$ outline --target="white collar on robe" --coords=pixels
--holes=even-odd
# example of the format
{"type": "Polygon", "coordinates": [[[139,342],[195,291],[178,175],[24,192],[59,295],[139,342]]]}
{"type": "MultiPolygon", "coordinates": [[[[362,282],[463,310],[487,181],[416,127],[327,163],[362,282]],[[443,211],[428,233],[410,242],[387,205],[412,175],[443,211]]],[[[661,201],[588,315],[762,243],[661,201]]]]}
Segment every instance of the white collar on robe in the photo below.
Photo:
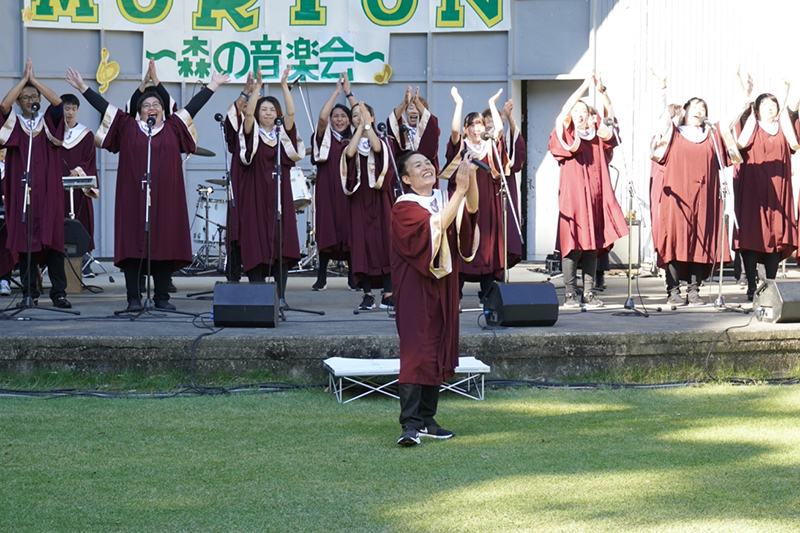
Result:
{"type": "Polygon", "coordinates": [[[433,189],[431,196],[425,197],[412,192],[404,195],[407,199],[415,202],[427,210],[432,214],[437,214],[442,211],[445,205],[445,201],[442,189],[433,189]]]}
{"type": "Polygon", "coordinates": [[[370,155],[371,149],[371,144],[368,138],[363,137],[359,139],[358,146],[358,151],[361,155],[366,156],[370,155]]]}
{"type": "Polygon", "coordinates": [[[76,138],[82,134],[87,128],[84,124],[77,123],[73,128],[67,128],[65,136],[64,143],[67,144],[74,138],[76,138]]]}
{"type": "Polygon", "coordinates": [[[707,138],[708,134],[708,128],[704,129],[699,126],[693,126],[684,125],[677,127],[681,135],[688,140],[695,143],[701,143],[707,138]]]}
{"type": "Polygon", "coordinates": [[[269,131],[259,126],[259,132],[266,136],[266,138],[270,141],[275,141],[277,138],[276,128],[274,128],[269,131]]]}
{"type": "Polygon", "coordinates": [[[28,119],[24,117],[21,113],[17,113],[18,118],[25,124],[25,127],[35,131],[38,127],[40,122],[44,116],[44,112],[40,110],[34,118],[28,119]]]}
{"type": "MultiPolygon", "coordinates": [[[[137,122],[141,131],[147,135],[148,133],[148,125],[146,121],[138,120],[137,118],[137,122]]],[[[158,133],[164,128],[165,120],[162,120],[161,124],[152,128],[152,135],[156,135],[158,133]]]]}
{"type": "Polygon", "coordinates": [[[779,120],[775,120],[770,123],[766,123],[759,120],[758,123],[759,127],[767,133],[772,136],[776,135],[780,129],[780,125],[778,121],[779,120]]]}
{"type": "Polygon", "coordinates": [[[589,141],[593,140],[596,135],[596,129],[593,124],[591,127],[585,130],[576,130],[577,134],[582,140],[589,141]]]}

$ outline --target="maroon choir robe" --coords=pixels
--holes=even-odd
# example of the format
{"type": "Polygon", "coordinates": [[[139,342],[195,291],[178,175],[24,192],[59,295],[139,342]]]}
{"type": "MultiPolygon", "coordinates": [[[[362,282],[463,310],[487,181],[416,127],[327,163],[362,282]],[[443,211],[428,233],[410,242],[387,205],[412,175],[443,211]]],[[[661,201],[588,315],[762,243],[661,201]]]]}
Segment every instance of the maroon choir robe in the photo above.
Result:
{"type": "MultiPolygon", "coordinates": [[[[32,228],[31,252],[39,252],[51,249],[64,252],[64,213],[61,152],[64,130],[63,105],[49,107],[35,118],[32,125],[33,135],[30,168],[30,205],[27,212],[32,228]]],[[[20,254],[27,251],[27,224],[21,221],[25,202],[23,177],[27,167],[27,163],[31,122],[13,112],[6,116],[0,132],[0,144],[6,148],[4,189],[5,197],[6,220],[8,233],[7,248],[20,254]]]]}
{"type": "MultiPolygon", "coordinates": [[[[437,117],[431,114],[429,110],[423,107],[416,128],[411,128],[407,123],[405,117],[397,119],[393,111],[387,121],[390,137],[394,146],[396,157],[399,158],[412,151],[417,151],[429,159],[434,166],[437,176],[440,170],[438,157],[440,132],[437,117]]],[[[435,186],[438,188],[438,181],[435,186]]]]}
{"type": "MultiPolygon", "coordinates": [[[[239,128],[244,120],[244,113],[236,108],[235,103],[228,107],[223,126],[227,148],[231,156],[229,173],[232,199],[227,198],[226,231],[226,249],[230,251],[232,243],[239,242],[240,225],[239,198],[241,191],[241,176],[244,171],[242,162],[239,156],[239,142],[238,138],[239,128]]],[[[237,264],[234,269],[238,268],[237,264]]]]}
{"type": "MultiPolygon", "coordinates": [[[[672,261],[704,264],[703,277],[709,276],[719,258],[720,232],[719,224],[722,202],[719,196],[720,179],[719,166],[714,144],[719,148],[723,164],[730,164],[730,156],[721,136],[717,132],[709,133],[709,128],[703,129],[699,143],[685,137],[672,122],[668,121],[664,126],[664,130],[655,137],[652,159],[663,165],[664,172],[658,208],[657,239],[654,243],[659,267],[664,268],[672,261]]],[[[728,240],[723,238],[723,262],[731,261],[728,240]]],[[[689,273],[682,269],[680,277],[685,280],[689,273]]]]}
{"type": "MultiPolygon", "coordinates": [[[[91,176],[98,176],[96,162],[96,150],[94,144],[94,136],[91,130],[81,124],[77,124],[74,128],[66,130],[62,147],[62,168],[63,176],[69,176],[72,170],[78,170],[80,175],[91,176]]],[[[82,189],[64,190],[64,211],[67,215],[70,211],[70,196],[72,194],[75,219],[79,221],[90,237],[90,250],[95,250],[94,233],[94,212],[92,198],[82,189]]],[[[94,189],[89,194],[96,195],[98,191],[94,189]]]]}
{"type": "Polygon", "coordinates": [[[243,120],[238,135],[238,151],[242,169],[236,193],[238,224],[237,241],[241,248],[243,268],[245,272],[262,264],[264,276],[268,276],[271,265],[278,260],[282,250],[283,263],[295,263],[301,258],[290,176],[291,168],[305,155],[305,147],[297,135],[296,123],[288,132],[281,126],[280,133],[272,137],[255,123],[250,133],[245,134],[243,120]],[[278,188],[277,177],[274,173],[277,165],[278,149],[281,157],[281,210],[282,234],[278,234],[278,188]],[[279,247],[279,238],[282,235],[282,248],[279,247]]]}
{"type": "Polygon", "coordinates": [[[367,276],[372,277],[372,288],[382,288],[381,275],[391,273],[390,246],[390,225],[395,175],[389,164],[389,145],[383,141],[381,150],[378,154],[362,142],[353,158],[348,158],[345,150],[340,157],[340,177],[343,189],[349,199],[351,268],[357,283],[367,276]]]}
{"type": "Polygon", "coordinates": [[[317,169],[314,202],[315,229],[318,251],[329,250],[333,259],[342,260],[346,258],[350,250],[349,199],[342,189],[339,166],[341,157],[349,142],[349,128],[346,137],[339,136],[329,125],[321,134],[314,133],[312,163],[317,169]]]}
{"type": "MultiPolygon", "coordinates": [[[[479,205],[477,221],[481,236],[477,252],[470,263],[460,259],[459,270],[466,280],[473,282],[480,281],[480,276],[490,274],[502,281],[506,255],[504,250],[502,201],[500,193],[501,179],[499,168],[490,143],[485,140],[475,147],[462,138],[455,144],[448,142],[446,153],[447,165],[439,177],[448,179],[448,191],[452,194],[456,187],[454,178],[463,150],[467,149],[474,159],[481,160],[491,168],[490,173],[473,166],[472,171],[476,173],[479,197],[479,205]]],[[[499,155],[505,159],[505,150],[499,150],[499,155]]]]}
{"type": "Polygon", "coordinates": [[[516,174],[521,171],[526,159],[526,149],[525,140],[517,129],[509,139],[504,138],[501,144],[507,155],[505,174],[509,192],[508,203],[506,211],[507,253],[508,269],[521,262],[522,257],[522,241],[520,233],[522,229],[522,218],[516,174]]]}
{"type": "Polygon", "coordinates": [[[735,124],[736,142],[744,161],[735,168],[733,181],[734,197],[734,208],[739,227],[734,232],[733,249],[763,253],[779,252],[782,260],[790,257],[797,248],[798,228],[793,197],[792,182],[791,155],[800,147],[795,129],[786,112],[782,114],[776,131],[772,134],[761,127],[752,112],[745,118],[742,114],[735,124]]]}
{"type": "MultiPolygon", "coordinates": [[[[196,134],[191,116],[185,109],[170,115],[152,131],[151,176],[151,205],[149,223],[151,247],[151,259],[155,261],[172,261],[174,271],[190,265],[192,256],[189,222],[181,154],[196,152],[196,134]]],[[[148,140],[147,125],[109,104],[96,135],[96,145],[113,153],[119,153],[115,205],[115,240],[114,263],[117,267],[127,259],[144,260],[147,256],[147,243],[145,227],[146,207],[146,189],[143,182],[146,175],[148,155],[148,140]]]]}
{"type": "Polygon", "coordinates": [[[399,382],[435,386],[453,377],[459,355],[459,256],[469,261],[477,249],[479,238],[477,216],[467,214],[464,200],[455,221],[447,228],[442,227],[441,212],[446,204],[448,193],[444,191],[434,190],[433,198],[424,198],[412,193],[401,196],[393,208],[391,229],[392,249],[392,274],[397,328],[400,340],[400,367],[399,382]]]}
{"type": "Polygon", "coordinates": [[[603,124],[597,115],[594,131],[585,138],[577,135],[573,123],[566,130],[559,124],[550,135],[549,150],[560,166],[558,242],[557,247],[563,257],[575,250],[589,250],[608,251],[618,239],[628,235],[627,222],[614,194],[610,178],[608,165],[613,154],[613,148],[617,145],[616,138],[603,124]]]}
{"type": "MultiPolygon", "coordinates": [[[[8,235],[5,218],[0,219],[0,277],[2,277],[14,270],[18,260],[16,252],[14,252],[8,249],[7,244],[8,235]]],[[[0,170],[0,180],[3,181],[2,174],[5,170],[0,170]]],[[[0,163],[0,169],[4,167],[4,165],[0,163]]],[[[2,187],[2,183],[0,183],[0,187],[2,187]]]]}

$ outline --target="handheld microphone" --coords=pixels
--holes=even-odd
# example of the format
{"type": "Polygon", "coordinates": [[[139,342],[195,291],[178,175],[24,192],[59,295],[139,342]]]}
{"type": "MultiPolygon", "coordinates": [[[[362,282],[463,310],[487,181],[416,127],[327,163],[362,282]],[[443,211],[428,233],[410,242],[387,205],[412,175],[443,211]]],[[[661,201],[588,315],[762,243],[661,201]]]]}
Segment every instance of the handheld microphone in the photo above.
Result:
{"type": "Polygon", "coordinates": [[[490,132],[483,132],[482,134],[481,132],[480,138],[483,140],[490,140],[494,141],[495,139],[490,132]]]}
{"type": "Polygon", "coordinates": [[[216,113],[214,116],[215,121],[220,122],[220,123],[224,121],[224,116],[220,113],[216,113]]]}
{"type": "MultiPolygon", "coordinates": [[[[469,161],[474,165],[482,169],[487,172],[490,172],[490,168],[487,164],[482,161],[474,159],[470,159],[469,161]]],[[[461,158],[463,159],[465,158],[467,153],[467,149],[463,149],[461,153],[461,158]]]]}
{"type": "Polygon", "coordinates": [[[147,120],[147,124],[151,129],[155,124],[156,120],[155,117],[150,116],[147,120]]]}
{"type": "Polygon", "coordinates": [[[40,103],[36,102],[32,104],[31,108],[34,113],[37,113],[40,109],[40,103]]]}

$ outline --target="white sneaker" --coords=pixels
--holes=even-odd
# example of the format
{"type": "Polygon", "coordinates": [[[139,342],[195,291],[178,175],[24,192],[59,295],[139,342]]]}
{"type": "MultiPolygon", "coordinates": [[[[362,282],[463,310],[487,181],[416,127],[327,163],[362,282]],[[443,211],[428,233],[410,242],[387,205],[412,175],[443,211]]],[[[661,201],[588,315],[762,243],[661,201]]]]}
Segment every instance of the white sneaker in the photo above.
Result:
{"type": "Polygon", "coordinates": [[[12,293],[11,292],[10,286],[7,280],[0,280],[0,295],[4,296],[8,296],[12,293]]]}

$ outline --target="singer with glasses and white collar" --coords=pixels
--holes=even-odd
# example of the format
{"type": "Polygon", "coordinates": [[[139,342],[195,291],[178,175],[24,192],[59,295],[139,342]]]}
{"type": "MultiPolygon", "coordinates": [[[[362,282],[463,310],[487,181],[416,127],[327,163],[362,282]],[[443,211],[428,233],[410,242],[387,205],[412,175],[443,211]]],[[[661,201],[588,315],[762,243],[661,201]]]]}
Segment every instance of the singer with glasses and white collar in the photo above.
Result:
{"type": "MultiPolygon", "coordinates": [[[[687,305],[696,306],[707,304],[699,293],[700,282],[710,275],[719,256],[718,251],[722,240],[722,262],[730,262],[728,239],[720,239],[720,222],[723,203],[720,193],[721,165],[727,166],[740,160],[735,146],[731,146],[730,137],[724,142],[718,126],[708,120],[708,106],[702,98],[692,97],[683,105],[684,113],[677,126],[673,122],[669,109],[665,107],[659,120],[660,128],[653,139],[651,159],[663,165],[664,173],[660,191],[654,195],[661,198],[658,208],[658,235],[654,235],[654,245],[658,259],[658,266],[666,270],[668,304],[675,306],[687,305]],[[680,286],[682,279],[688,282],[687,299],[681,297],[680,286]]],[[[666,87],[665,78],[661,86],[666,87]]]]}
{"type": "Polygon", "coordinates": [[[38,303],[38,263],[47,263],[51,284],[50,297],[57,308],[67,309],[72,306],[66,298],[66,280],[64,260],[64,209],[60,149],[63,139],[65,122],[61,97],[37,79],[34,72],[32,60],[28,58],[20,81],[7,94],[0,105],[4,123],[0,129],[0,145],[7,147],[4,185],[6,214],[5,218],[8,230],[8,248],[19,254],[23,299],[19,306],[29,307],[38,303]],[[23,180],[30,162],[29,203],[26,201],[23,180]],[[50,103],[45,111],[40,111],[42,96],[50,103]],[[15,101],[20,110],[19,114],[11,112],[15,101]],[[30,233],[26,223],[30,222],[30,233]]]}
{"type": "Polygon", "coordinates": [[[147,274],[147,234],[150,234],[150,263],[154,286],[154,303],[156,309],[175,310],[175,306],[169,302],[169,285],[172,273],[191,264],[192,252],[181,153],[191,154],[196,151],[197,141],[193,118],[211,97],[218,87],[230,80],[226,74],[213,73],[209,84],[199,91],[184,108],[165,117],[164,103],[157,93],[145,92],[137,103],[138,119],[112,105],[85,83],[80,73],[70,68],[67,73],[66,81],[80,92],[103,117],[96,135],[96,145],[119,155],[115,204],[115,239],[114,264],[122,269],[125,274],[128,305],[126,311],[138,312],[143,309],[139,282],[140,276],[147,274]],[[150,169],[150,210],[147,209],[147,190],[143,183],[148,169],[148,156],[153,163],[150,169]]]}
{"type": "MultiPolygon", "coordinates": [[[[747,298],[752,302],[756,289],[757,263],[764,263],[766,279],[775,279],[780,261],[790,257],[798,248],[798,230],[792,186],[791,155],[799,149],[797,122],[798,101],[781,109],[781,103],[775,95],[765,92],[752,101],[753,80],[748,74],[745,82],[739,69],[737,75],[744,99],[744,107],[731,126],[743,160],[734,170],[733,183],[735,216],[741,224],[734,232],[733,249],[741,253],[748,285],[747,298]]],[[[787,101],[790,84],[784,79],[783,103],[787,101]]]]}
{"type": "Polygon", "coordinates": [[[609,250],[617,240],[628,235],[627,222],[615,196],[610,178],[609,165],[618,139],[613,130],[616,126],[611,100],[600,77],[593,74],[587,78],[566,102],[556,120],[555,127],[550,136],[549,150],[559,164],[560,174],[558,205],[559,217],[556,249],[561,251],[563,277],[566,289],[564,306],[577,308],[583,304],[588,307],[600,307],[604,305],[594,291],[598,254],[609,250]],[[581,98],[593,84],[603,103],[603,113],[599,113],[581,98]],[[583,293],[581,297],[577,287],[577,262],[582,261],[583,293]]]}

